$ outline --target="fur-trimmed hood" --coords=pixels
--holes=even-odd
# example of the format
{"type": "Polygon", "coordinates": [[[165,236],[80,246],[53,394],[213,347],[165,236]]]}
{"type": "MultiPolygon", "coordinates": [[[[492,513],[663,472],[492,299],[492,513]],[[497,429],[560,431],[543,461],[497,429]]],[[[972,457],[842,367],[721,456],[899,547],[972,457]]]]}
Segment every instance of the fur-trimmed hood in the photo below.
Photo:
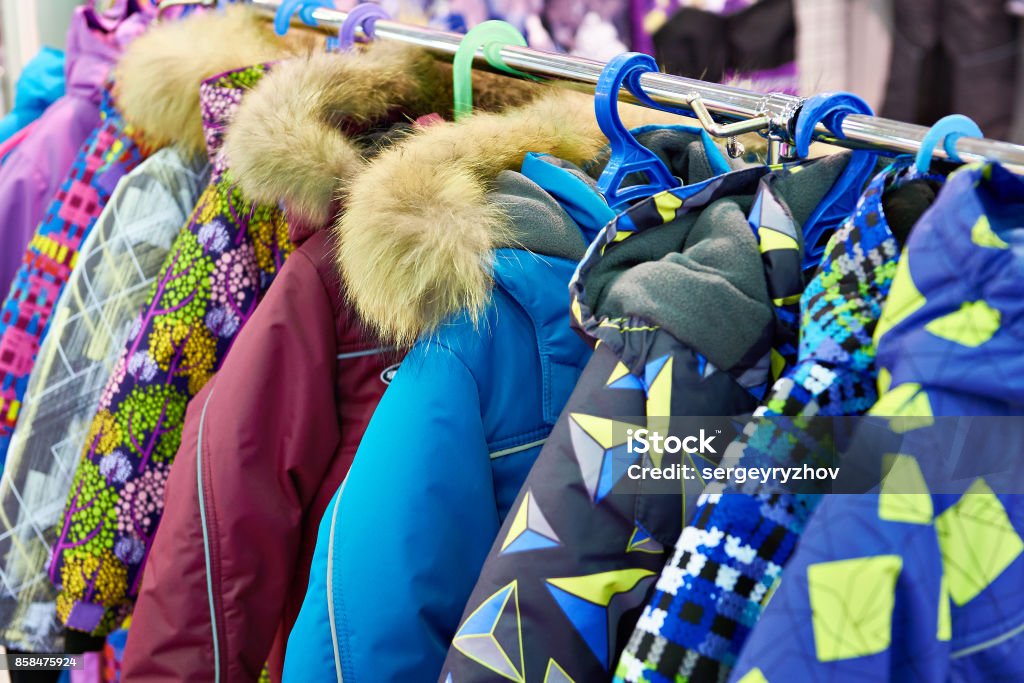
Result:
{"type": "Polygon", "coordinates": [[[277,36],[270,24],[249,8],[237,4],[222,11],[195,13],[181,20],[155,24],[129,45],[115,67],[114,76],[118,108],[127,122],[135,127],[143,143],[154,149],[175,144],[190,157],[206,153],[199,99],[199,87],[204,80],[224,72],[311,50],[323,39],[310,32],[296,29],[283,38],[277,36]]]}
{"type": "MultiPolygon", "coordinates": [[[[313,227],[328,224],[336,213],[338,193],[365,164],[365,158],[378,150],[365,133],[388,120],[404,121],[430,113],[450,114],[452,103],[451,67],[418,48],[379,41],[358,52],[342,53],[317,52],[281,63],[246,96],[228,132],[224,147],[232,172],[247,199],[259,204],[284,203],[291,220],[313,227]]],[[[535,85],[483,73],[474,79],[476,104],[483,109],[496,109],[530,100],[540,91],[535,85]]]]}
{"type": "MultiPolygon", "coordinates": [[[[555,90],[534,102],[506,114],[477,113],[462,122],[437,125],[380,154],[347,188],[346,209],[335,227],[339,245],[337,259],[346,289],[360,316],[387,342],[409,346],[422,334],[432,332],[447,316],[464,309],[476,314],[486,305],[492,283],[491,254],[495,248],[523,245],[502,207],[489,194],[500,171],[519,169],[527,152],[547,153],[578,165],[594,159],[608,143],[597,125],[592,96],[564,90],[555,90]]],[[[622,104],[619,109],[626,126],[678,121],[678,117],[622,104]]]]}

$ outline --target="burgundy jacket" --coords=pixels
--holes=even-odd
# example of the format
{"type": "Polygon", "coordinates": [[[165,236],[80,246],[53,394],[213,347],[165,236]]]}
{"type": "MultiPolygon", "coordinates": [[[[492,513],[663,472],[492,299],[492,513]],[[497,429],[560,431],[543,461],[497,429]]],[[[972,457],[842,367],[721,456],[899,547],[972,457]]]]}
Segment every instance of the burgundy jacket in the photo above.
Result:
{"type": "Polygon", "coordinates": [[[164,516],[154,544],[129,635],[124,666],[125,681],[212,680],[211,673],[221,668],[220,681],[257,680],[269,650],[269,670],[278,680],[287,635],[302,603],[320,519],[333,493],[343,480],[369,419],[384,390],[395,353],[375,346],[348,312],[333,259],[329,232],[316,232],[292,254],[236,342],[219,373],[189,405],[180,449],[167,484],[164,516]]]}
{"type": "MultiPolygon", "coordinates": [[[[280,63],[247,94],[227,134],[224,148],[230,170],[246,199],[260,205],[286,206],[291,240],[298,245],[237,338],[216,377],[189,404],[180,447],[168,479],[163,517],[150,554],[127,642],[123,672],[126,681],[256,681],[265,663],[273,680],[280,680],[286,641],[304,598],[319,524],[328,503],[344,479],[369,420],[403,354],[392,346],[383,347],[362,329],[346,299],[335,259],[331,224],[338,211],[336,190],[365,166],[363,156],[382,142],[370,132],[389,129],[397,106],[401,120],[451,106],[450,75],[426,52],[379,42],[359,54],[320,53],[280,63]]],[[[492,93],[492,99],[524,97],[511,87],[492,93]]]]}

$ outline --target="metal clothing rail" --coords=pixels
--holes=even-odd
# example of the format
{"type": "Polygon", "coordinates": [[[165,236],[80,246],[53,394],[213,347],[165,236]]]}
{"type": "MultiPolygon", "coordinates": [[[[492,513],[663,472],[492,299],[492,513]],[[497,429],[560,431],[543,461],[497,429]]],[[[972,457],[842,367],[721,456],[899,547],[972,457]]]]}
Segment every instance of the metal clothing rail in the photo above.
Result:
{"type": "MultiPolygon", "coordinates": [[[[690,110],[689,103],[694,94],[699,95],[707,109],[723,121],[741,121],[767,116],[773,123],[773,132],[787,139],[790,135],[792,118],[803,102],[802,98],[781,93],[763,94],[729,86],[665,74],[646,73],[641,78],[642,87],[655,100],[690,110]]],[[[841,147],[874,149],[895,153],[917,153],[928,127],[872,116],[849,114],[842,123],[843,139],[839,139],[821,125],[816,128],[815,139],[841,147]]],[[[605,63],[580,57],[526,48],[509,46],[501,49],[501,56],[506,65],[531,75],[595,86],[605,63]]],[[[418,46],[443,57],[453,58],[462,38],[462,34],[381,19],[374,24],[376,40],[390,40],[418,46]]],[[[1024,146],[989,139],[959,138],[955,148],[963,161],[970,162],[988,159],[1000,162],[1016,173],[1024,173],[1024,146]]],[[[337,32],[346,16],[344,11],[318,7],[312,14],[322,29],[337,32]]],[[[255,9],[271,17],[276,11],[282,0],[248,0],[255,9]]],[[[941,143],[933,152],[936,159],[949,159],[941,143]]],[[[480,48],[474,62],[486,67],[484,54],[480,48]]]]}

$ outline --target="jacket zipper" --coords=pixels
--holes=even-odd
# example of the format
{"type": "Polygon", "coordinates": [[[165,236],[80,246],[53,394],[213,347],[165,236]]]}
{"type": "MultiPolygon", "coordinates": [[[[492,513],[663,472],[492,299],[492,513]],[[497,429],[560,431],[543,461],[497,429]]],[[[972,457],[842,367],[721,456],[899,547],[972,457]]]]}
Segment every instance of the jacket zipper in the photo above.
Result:
{"type": "Polygon", "coordinates": [[[205,568],[208,598],[210,614],[214,660],[214,683],[220,683],[220,654],[217,619],[213,586],[210,539],[207,524],[205,494],[203,484],[202,450],[204,426],[208,406],[213,394],[212,389],[204,403],[200,418],[197,443],[197,481],[199,505],[203,537],[205,568]]]}
{"type": "Polygon", "coordinates": [[[339,488],[332,515],[329,533],[326,585],[329,621],[336,671],[337,683],[343,683],[344,678],[340,655],[338,632],[335,615],[333,590],[334,550],[335,531],[340,503],[347,480],[347,474],[339,488]]]}

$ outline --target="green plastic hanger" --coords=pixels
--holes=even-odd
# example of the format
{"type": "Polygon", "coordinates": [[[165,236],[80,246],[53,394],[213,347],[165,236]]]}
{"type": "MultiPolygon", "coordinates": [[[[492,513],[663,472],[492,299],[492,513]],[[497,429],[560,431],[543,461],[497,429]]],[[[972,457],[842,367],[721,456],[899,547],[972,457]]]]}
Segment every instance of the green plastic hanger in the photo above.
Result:
{"type": "Polygon", "coordinates": [[[474,27],[466,33],[455,53],[453,64],[454,116],[456,122],[472,112],[472,67],[474,58],[478,49],[483,48],[485,58],[491,66],[507,73],[523,76],[528,75],[505,64],[500,54],[503,48],[511,45],[523,47],[527,46],[526,38],[512,25],[502,20],[488,20],[474,27]]]}

